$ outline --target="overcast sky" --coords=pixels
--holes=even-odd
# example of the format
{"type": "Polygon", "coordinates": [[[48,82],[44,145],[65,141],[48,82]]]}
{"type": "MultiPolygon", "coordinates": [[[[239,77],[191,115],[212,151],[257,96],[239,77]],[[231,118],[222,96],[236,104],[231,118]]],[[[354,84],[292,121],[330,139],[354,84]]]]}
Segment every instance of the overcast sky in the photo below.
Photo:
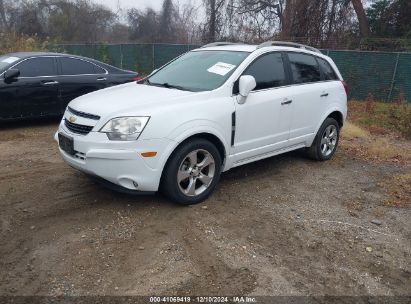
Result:
{"type": "MultiPolygon", "coordinates": [[[[121,8],[124,9],[128,9],[133,7],[138,8],[142,8],[151,7],[156,10],[160,9],[163,2],[163,0],[93,0],[94,2],[108,6],[114,10],[117,10],[118,4],[119,3],[121,8]]],[[[182,4],[185,2],[200,3],[201,0],[179,0],[174,2],[178,2],[182,4]]]]}

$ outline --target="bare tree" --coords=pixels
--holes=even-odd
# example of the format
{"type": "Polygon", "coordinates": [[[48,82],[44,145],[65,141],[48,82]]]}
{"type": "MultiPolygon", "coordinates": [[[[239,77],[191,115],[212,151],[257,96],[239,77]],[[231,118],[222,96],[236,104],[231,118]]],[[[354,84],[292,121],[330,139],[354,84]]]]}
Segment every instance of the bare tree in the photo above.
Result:
{"type": "Polygon", "coordinates": [[[3,29],[7,29],[8,27],[8,22],[7,22],[5,9],[4,0],[0,0],[0,27],[3,29]]]}
{"type": "Polygon", "coordinates": [[[353,6],[357,16],[359,24],[360,35],[363,37],[368,37],[370,34],[370,30],[367,18],[365,12],[363,4],[361,0],[351,0],[353,6]]]}
{"type": "Polygon", "coordinates": [[[284,12],[280,17],[282,26],[281,31],[281,38],[284,39],[290,39],[292,33],[291,31],[292,29],[293,17],[296,5],[295,0],[288,0],[286,1],[282,1],[285,3],[280,3],[278,4],[282,6],[285,5],[284,12]]]}
{"type": "Polygon", "coordinates": [[[237,27],[236,33],[240,35],[239,40],[249,41],[250,42],[258,42],[267,38],[273,35],[277,32],[280,31],[283,23],[283,2],[286,0],[234,0],[232,5],[238,17],[234,19],[237,23],[236,27],[237,27]]]}
{"type": "Polygon", "coordinates": [[[167,42],[176,40],[175,39],[175,33],[173,28],[174,18],[174,6],[172,0],[164,0],[163,3],[161,12],[159,18],[159,25],[161,30],[159,32],[159,37],[162,42],[167,42]]]}
{"type": "Polygon", "coordinates": [[[217,40],[217,35],[221,28],[222,12],[220,11],[224,8],[225,0],[203,0],[206,10],[206,14],[207,16],[204,37],[205,42],[213,42],[217,40]]]}
{"type": "Polygon", "coordinates": [[[194,6],[191,1],[184,1],[183,5],[176,1],[175,8],[175,23],[174,27],[175,35],[177,38],[176,42],[191,44],[201,44],[201,36],[202,32],[200,24],[198,22],[198,12],[199,8],[194,6]]]}

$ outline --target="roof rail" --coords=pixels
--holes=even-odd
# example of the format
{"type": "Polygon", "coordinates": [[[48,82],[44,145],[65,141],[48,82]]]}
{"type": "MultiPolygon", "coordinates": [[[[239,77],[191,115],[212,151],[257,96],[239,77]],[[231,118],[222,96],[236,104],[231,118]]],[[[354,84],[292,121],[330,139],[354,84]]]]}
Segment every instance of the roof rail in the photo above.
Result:
{"type": "Polygon", "coordinates": [[[269,42],[265,42],[259,45],[257,48],[258,49],[271,46],[278,46],[291,47],[304,49],[321,54],[321,51],[316,48],[309,46],[297,43],[292,42],[278,41],[267,41],[269,42]]]}
{"type": "Polygon", "coordinates": [[[200,48],[214,47],[218,46],[235,45],[239,44],[241,43],[225,42],[213,42],[215,43],[210,43],[203,46],[200,48]]]}

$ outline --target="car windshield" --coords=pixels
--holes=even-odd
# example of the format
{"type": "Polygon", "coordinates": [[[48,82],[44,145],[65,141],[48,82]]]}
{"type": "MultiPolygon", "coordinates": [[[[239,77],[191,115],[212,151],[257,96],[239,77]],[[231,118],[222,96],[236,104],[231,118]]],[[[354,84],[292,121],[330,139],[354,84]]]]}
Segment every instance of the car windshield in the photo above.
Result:
{"type": "Polygon", "coordinates": [[[184,55],[167,65],[152,76],[147,79],[145,83],[149,85],[164,86],[162,87],[191,91],[207,91],[215,89],[219,87],[226,81],[239,65],[249,54],[248,52],[224,51],[192,51],[184,55]]]}
{"type": "Polygon", "coordinates": [[[6,70],[8,68],[14,63],[18,61],[20,58],[13,56],[0,56],[0,72],[2,72],[6,70]]]}

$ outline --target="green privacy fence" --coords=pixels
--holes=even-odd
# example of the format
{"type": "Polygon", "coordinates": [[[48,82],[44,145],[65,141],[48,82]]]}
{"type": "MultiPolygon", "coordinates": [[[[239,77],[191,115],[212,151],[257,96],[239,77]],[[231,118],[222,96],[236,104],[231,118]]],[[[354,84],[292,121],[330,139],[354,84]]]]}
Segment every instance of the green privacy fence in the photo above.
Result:
{"type": "Polygon", "coordinates": [[[331,57],[339,68],[350,89],[350,98],[365,100],[370,92],[375,99],[390,102],[397,99],[402,92],[409,103],[411,100],[411,53],[370,52],[362,51],[345,51],[323,50],[324,53],[331,57]]]}
{"type": "Polygon", "coordinates": [[[63,52],[93,58],[115,66],[130,70],[137,71],[143,74],[148,74],[153,70],[160,67],[172,59],[193,49],[199,47],[194,45],[168,44],[66,44],[62,45],[53,46],[53,51],[63,52]]]}
{"type": "MultiPolygon", "coordinates": [[[[350,99],[365,100],[369,93],[373,94],[375,100],[385,101],[390,102],[397,99],[402,92],[409,103],[411,100],[411,53],[378,52],[335,50],[322,50],[323,53],[328,55],[335,61],[350,89],[350,99]]],[[[121,68],[137,71],[143,74],[149,74],[152,70],[160,67],[172,59],[199,46],[193,45],[163,44],[66,44],[55,46],[54,51],[69,53],[97,59],[121,68]]]]}

